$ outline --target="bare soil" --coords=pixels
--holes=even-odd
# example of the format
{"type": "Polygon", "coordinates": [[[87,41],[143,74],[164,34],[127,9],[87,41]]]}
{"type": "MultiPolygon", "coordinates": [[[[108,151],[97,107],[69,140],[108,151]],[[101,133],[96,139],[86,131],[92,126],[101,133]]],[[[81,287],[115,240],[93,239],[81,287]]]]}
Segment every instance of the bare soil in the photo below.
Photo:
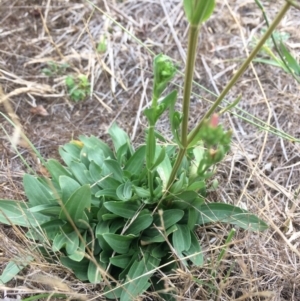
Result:
{"type": "MultiPolygon", "coordinates": [[[[181,1],[145,0],[106,1],[62,0],[2,0],[0,8],[0,106],[0,156],[0,199],[25,199],[22,184],[23,173],[30,172],[11,145],[15,145],[33,170],[43,173],[43,168],[20,133],[24,133],[45,159],[58,157],[58,147],[80,135],[94,135],[108,141],[107,130],[114,121],[126,130],[136,144],[143,143],[142,132],[146,125],[141,111],[151,100],[152,69],[153,55],[162,52],[177,60],[180,70],[184,72],[184,63],[187,44],[187,23],[184,17],[181,1]],[[77,76],[84,73],[91,81],[91,95],[84,100],[76,103],[70,99],[65,83],[66,75],[77,76]],[[68,65],[46,76],[42,71],[53,63],[57,66],[68,65]],[[103,36],[108,41],[105,53],[97,52],[97,46],[103,36]],[[18,127],[13,127],[3,114],[12,119],[18,127]]],[[[241,93],[242,100],[236,109],[221,118],[224,126],[233,130],[234,141],[229,156],[219,166],[219,172],[216,176],[220,183],[218,190],[210,195],[209,201],[221,201],[246,208],[268,222],[271,228],[263,233],[238,231],[225,259],[219,267],[217,279],[209,279],[209,271],[231,227],[216,225],[197,231],[208,260],[204,267],[187,272],[180,271],[171,279],[166,279],[166,285],[178,288],[178,300],[208,300],[208,288],[199,281],[212,281],[218,289],[216,300],[300,300],[300,231],[299,178],[300,94],[299,85],[281,69],[267,65],[253,63],[226,98],[231,102],[241,93]],[[279,131],[289,135],[282,138],[279,131]]],[[[228,1],[218,1],[214,16],[203,26],[199,39],[199,54],[196,64],[194,92],[191,102],[191,125],[195,124],[229,80],[253,47],[254,39],[260,36],[264,23],[261,12],[253,1],[228,1]]],[[[101,287],[81,283],[61,266],[48,264],[37,256],[35,262],[18,278],[0,289],[12,298],[17,294],[24,296],[35,293],[63,291],[76,299],[101,300],[101,287]],[[32,279],[34,274],[54,277],[50,284],[32,279]]],[[[20,230],[0,225],[0,273],[9,260],[22,251],[28,242],[20,230]]],[[[279,26],[277,31],[291,35],[286,45],[299,61],[300,37],[300,11],[292,8],[279,26]]],[[[271,21],[285,1],[263,1],[271,21]]],[[[158,126],[164,134],[169,135],[166,119],[158,126]]],[[[182,88],[183,76],[179,74],[175,82],[182,88]]],[[[156,297],[147,295],[145,301],[156,297]]]]}

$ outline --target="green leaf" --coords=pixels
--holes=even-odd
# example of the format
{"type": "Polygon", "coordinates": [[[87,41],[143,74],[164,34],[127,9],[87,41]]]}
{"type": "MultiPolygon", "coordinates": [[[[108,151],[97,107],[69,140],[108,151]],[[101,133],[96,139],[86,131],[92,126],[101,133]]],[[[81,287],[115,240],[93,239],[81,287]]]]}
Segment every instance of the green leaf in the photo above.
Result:
{"type": "Polygon", "coordinates": [[[132,240],[136,238],[135,236],[131,235],[121,235],[109,233],[105,234],[103,234],[103,237],[113,250],[120,254],[126,254],[129,250],[132,240]]]}
{"type": "Polygon", "coordinates": [[[129,219],[133,218],[137,213],[141,205],[135,202],[129,202],[113,201],[109,201],[111,202],[106,202],[104,203],[104,207],[111,212],[119,216],[129,219]]]}
{"type": "Polygon", "coordinates": [[[118,197],[116,193],[116,189],[104,189],[99,191],[94,195],[98,198],[103,197],[109,198],[108,199],[112,198],[118,200],[118,197]]]}
{"type": "Polygon", "coordinates": [[[72,255],[77,249],[79,245],[79,238],[76,232],[74,231],[70,233],[65,233],[65,232],[61,230],[61,232],[57,234],[53,241],[52,250],[55,252],[57,252],[63,248],[65,248],[68,255],[72,255]]]}
{"type": "Polygon", "coordinates": [[[291,54],[285,46],[283,42],[281,40],[280,45],[280,47],[283,54],[288,65],[297,76],[300,76],[300,66],[298,62],[296,60],[291,54]]]}
{"type": "MultiPolygon", "coordinates": [[[[177,230],[177,226],[175,225],[174,225],[170,227],[165,231],[161,231],[162,233],[156,230],[156,232],[150,232],[151,236],[142,236],[141,240],[141,244],[144,245],[146,245],[154,243],[159,243],[164,242],[169,235],[177,230]]],[[[148,235],[148,232],[147,233],[148,235]]]]}
{"type": "Polygon", "coordinates": [[[47,204],[53,204],[53,200],[54,198],[53,193],[50,193],[50,191],[35,177],[31,175],[27,174],[25,174],[23,178],[23,181],[25,192],[30,204],[33,206],[47,204]]]}
{"type": "Polygon", "coordinates": [[[133,252],[129,252],[128,254],[118,255],[110,258],[109,260],[111,264],[117,267],[124,269],[126,268],[131,260],[133,252]]]}
{"type": "Polygon", "coordinates": [[[129,227],[125,232],[124,234],[128,234],[139,235],[141,232],[149,227],[153,221],[153,218],[151,214],[149,213],[145,213],[141,212],[137,218],[131,223],[129,227]]]}
{"type": "Polygon", "coordinates": [[[72,178],[63,175],[59,177],[59,183],[62,193],[61,201],[65,204],[67,201],[76,190],[80,188],[80,184],[72,178]]]}
{"type": "MultiPolygon", "coordinates": [[[[40,226],[46,234],[46,237],[50,240],[54,240],[55,237],[60,230],[60,228],[67,224],[66,223],[66,222],[59,219],[57,219],[41,224],[40,226]]],[[[38,232],[38,229],[37,230],[38,232]]]]}
{"type": "Polygon", "coordinates": [[[161,228],[160,230],[164,233],[167,229],[174,225],[181,220],[184,215],[184,211],[183,210],[175,209],[171,209],[160,212],[154,215],[153,225],[154,226],[144,231],[144,235],[151,237],[159,235],[161,236],[160,232],[156,229],[157,227],[161,228]]]}
{"type": "Polygon", "coordinates": [[[86,243],[86,238],[87,232],[85,231],[82,235],[82,239],[83,240],[79,239],[79,244],[77,249],[72,252],[72,254],[68,254],[68,257],[73,260],[78,262],[82,260],[85,256],[85,249],[87,242],[86,243]]]}
{"type": "Polygon", "coordinates": [[[71,173],[55,159],[52,159],[48,160],[45,166],[50,173],[52,177],[53,180],[58,183],[59,182],[59,178],[60,176],[64,176],[71,177],[71,173]]]}
{"type": "Polygon", "coordinates": [[[169,178],[171,174],[172,168],[170,160],[168,156],[165,156],[163,161],[161,162],[157,168],[157,171],[163,184],[163,190],[166,190],[169,178]]]}
{"type": "Polygon", "coordinates": [[[68,268],[69,268],[74,272],[76,277],[80,280],[83,281],[88,281],[87,272],[89,264],[89,260],[86,258],[79,262],[74,261],[67,257],[63,256],[61,256],[60,259],[61,263],[68,268]]]}
{"type": "Polygon", "coordinates": [[[117,188],[116,193],[119,199],[119,200],[123,201],[127,201],[131,199],[132,195],[132,183],[129,181],[127,181],[123,184],[122,184],[117,188]]]}
{"type": "Polygon", "coordinates": [[[200,216],[198,222],[201,225],[215,222],[219,222],[236,225],[242,228],[247,230],[258,231],[263,231],[268,229],[268,225],[263,221],[256,216],[249,213],[249,212],[238,207],[227,204],[221,203],[212,203],[208,204],[205,204],[200,207],[200,216]]]}
{"type": "Polygon", "coordinates": [[[191,237],[189,228],[185,225],[177,224],[177,230],[173,233],[172,238],[173,245],[175,250],[176,250],[178,256],[181,257],[182,257],[182,252],[190,249],[191,243],[191,237]]]}
{"type": "Polygon", "coordinates": [[[96,264],[92,261],[90,261],[89,264],[87,274],[88,279],[90,283],[95,284],[99,283],[102,281],[101,268],[103,271],[103,267],[100,266],[100,261],[96,264]]]}
{"type": "Polygon", "coordinates": [[[86,167],[83,163],[75,162],[71,162],[69,166],[70,169],[76,179],[81,185],[90,184],[91,184],[91,182],[87,175],[89,174],[89,173],[86,167]]]}
{"type": "Polygon", "coordinates": [[[11,224],[30,228],[31,227],[35,227],[48,221],[50,218],[41,214],[37,213],[33,213],[29,211],[26,203],[21,201],[7,200],[0,200],[0,222],[7,225],[11,225],[11,224]]]}
{"type": "Polygon", "coordinates": [[[188,180],[185,172],[182,172],[178,180],[176,180],[173,184],[170,189],[170,192],[173,194],[177,194],[183,190],[186,185],[188,180]]]}
{"type": "Polygon", "coordinates": [[[118,127],[116,123],[113,123],[111,127],[109,128],[108,132],[112,138],[116,154],[118,152],[119,148],[123,146],[124,144],[128,144],[128,146],[130,153],[133,153],[133,149],[131,145],[130,144],[130,139],[125,131],[118,127]]]}
{"type": "Polygon", "coordinates": [[[123,171],[122,170],[119,163],[115,160],[111,159],[106,159],[104,162],[105,165],[109,171],[108,175],[109,174],[112,174],[112,177],[116,180],[122,183],[124,179],[123,171]]]}
{"type": "Polygon", "coordinates": [[[149,280],[154,273],[157,267],[159,266],[160,260],[154,257],[149,252],[145,251],[143,258],[139,261],[135,260],[128,272],[126,282],[128,282],[124,284],[124,289],[121,294],[120,301],[132,301],[142,293],[147,290],[150,285],[149,280]]]}
{"type": "Polygon", "coordinates": [[[59,217],[60,219],[68,221],[68,215],[69,215],[71,219],[72,219],[76,226],[81,227],[85,229],[87,228],[89,223],[85,211],[85,209],[89,209],[91,205],[91,193],[89,185],[84,185],[75,191],[65,204],[64,208],[62,208],[59,217]]]}
{"type": "Polygon", "coordinates": [[[144,165],[146,150],[146,146],[142,146],[138,148],[128,161],[126,162],[124,170],[128,171],[131,175],[138,175],[141,171],[144,165]]]}
{"type": "Polygon", "coordinates": [[[200,214],[198,209],[194,208],[193,209],[192,207],[188,209],[188,228],[191,230],[193,230],[197,224],[197,222],[199,219],[200,214]]]}
{"type": "Polygon", "coordinates": [[[10,261],[2,272],[1,276],[0,277],[0,284],[5,284],[9,282],[11,280],[22,270],[35,259],[31,256],[27,256],[24,258],[23,256],[22,258],[20,257],[15,258],[13,261],[10,261]]]}
{"type": "Polygon", "coordinates": [[[151,168],[153,170],[160,164],[162,163],[166,155],[165,148],[162,148],[158,146],[156,146],[155,159],[155,160],[151,168]]]}
{"type": "Polygon", "coordinates": [[[42,214],[47,216],[51,216],[55,217],[59,215],[61,209],[57,204],[56,206],[54,205],[44,204],[46,205],[40,205],[29,208],[28,211],[33,213],[38,212],[42,214]]]}
{"type": "Polygon", "coordinates": [[[149,189],[145,189],[141,187],[139,187],[133,186],[133,188],[137,196],[141,198],[148,198],[150,197],[150,193],[149,189]]]}
{"type": "Polygon", "coordinates": [[[115,157],[113,153],[106,143],[105,143],[99,139],[94,136],[89,137],[85,136],[79,136],[79,138],[84,144],[85,146],[96,151],[92,153],[96,156],[95,157],[93,157],[93,159],[88,156],[90,160],[94,160],[97,164],[101,166],[102,164],[102,158],[106,159],[109,158],[113,159],[115,157]],[[100,160],[100,165],[99,162],[99,158],[100,160]]]}
{"type": "Polygon", "coordinates": [[[198,26],[209,18],[213,12],[215,5],[215,1],[213,0],[184,0],[184,9],[188,20],[191,25],[196,26],[198,26]]]}
{"type": "Polygon", "coordinates": [[[189,250],[185,251],[183,251],[184,255],[188,256],[191,261],[197,266],[202,266],[204,262],[203,255],[203,251],[202,253],[201,247],[194,232],[192,231],[190,231],[191,243],[189,250]],[[191,256],[192,255],[194,256],[191,256]]]}
{"type": "Polygon", "coordinates": [[[69,144],[65,144],[63,147],[59,148],[59,153],[61,157],[68,167],[71,163],[72,162],[79,162],[81,148],[73,143],[67,143],[69,144]]]}

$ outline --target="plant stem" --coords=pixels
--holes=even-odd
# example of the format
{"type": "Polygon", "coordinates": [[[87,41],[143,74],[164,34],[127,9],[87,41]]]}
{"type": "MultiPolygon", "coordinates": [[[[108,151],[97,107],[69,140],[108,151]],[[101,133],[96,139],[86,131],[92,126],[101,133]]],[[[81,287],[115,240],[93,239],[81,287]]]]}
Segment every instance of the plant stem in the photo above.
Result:
{"type": "Polygon", "coordinates": [[[196,127],[192,131],[188,136],[188,144],[194,139],[197,133],[201,128],[204,121],[205,120],[210,117],[210,116],[215,110],[219,105],[225,97],[229,91],[241,76],[247,68],[248,66],[260,50],[277,26],[282,19],[285,15],[291,5],[289,2],[286,2],[270,26],[249,56],[244,62],[240,68],[233,77],[224,89],[212,106],[207,112],[196,127]]]}
{"type": "MultiPolygon", "coordinates": [[[[147,161],[146,159],[147,164],[148,174],[148,185],[150,193],[150,198],[152,202],[154,195],[154,185],[153,181],[154,181],[153,175],[153,171],[152,169],[155,157],[156,146],[155,131],[155,124],[150,123],[150,124],[147,137],[147,144],[146,142],[147,148],[147,161]]],[[[158,98],[156,94],[156,91],[153,92],[152,101],[152,107],[155,108],[157,107],[158,98]]]]}
{"type": "Polygon", "coordinates": [[[193,80],[194,69],[195,63],[196,53],[198,41],[198,35],[200,26],[189,26],[188,46],[187,61],[185,72],[184,86],[183,97],[183,115],[182,126],[181,139],[181,143],[184,148],[187,148],[188,126],[190,106],[190,99],[193,80]]]}
{"type": "MultiPolygon", "coordinates": [[[[249,56],[244,62],[240,68],[224,89],[212,106],[206,113],[198,124],[191,132],[188,136],[186,140],[182,139],[183,147],[179,151],[174,165],[169,179],[167,187],[167,192],[174,181],[177,172],[179,168],[188,146],[191,143],[202,126],[204,121],[209,118],[225,97],[229,91],[241,76],[247,68],[248,66],[260,50],[266,41],[270,36],[291,6],[290,2],[286,2],[270,26],[249,56]]],[[[183,106],[183,110],[189,109],[190,95],[191,91],[192,79],[189,69],[191,61],[189,55],[194,60],[195,53],[190,49],[191,46],[196,48],[197,39],[193,36],[195,40],[190,41],[192,34],[191,32],[189,34],[188,56],[187,61],[187,67],[185,75],[185,89],[184,93],[183,106]],[[189,94],[188,101],[186,98],[189,94]],[[186,82],[188,78],[190,82],[186,82]],[[189,105],[187,107],[185,102],[189,105]]],[[[183,119],[182,132],[182,138],[184,137],[184,131],[188,125],[183,123],[188,121],[188,114],[184,111],[183,119]]],[[[196,29],[191,27],[190,27],[190,31],[196,29]]],[[[194,70],[194,66],[192,66],[190,70],[194,70]]]]}
{"type": "Polygon", "coordinates": [[[196,54],[197,47],[198,41],[198,35],[200,26],[191,26],[190,24],[189,31],[188,42],[187,63],[185,71],[184,87],[183,96],[183,116],[181,134],[181,141],[182,147],[179,151],[169,179],[167,187],[167,192],[170,187],[176,176],[176,174],[184,156],[188,145],[188,127],[190,104],[190,99],[192,87],[194,70],[196,54]]]}

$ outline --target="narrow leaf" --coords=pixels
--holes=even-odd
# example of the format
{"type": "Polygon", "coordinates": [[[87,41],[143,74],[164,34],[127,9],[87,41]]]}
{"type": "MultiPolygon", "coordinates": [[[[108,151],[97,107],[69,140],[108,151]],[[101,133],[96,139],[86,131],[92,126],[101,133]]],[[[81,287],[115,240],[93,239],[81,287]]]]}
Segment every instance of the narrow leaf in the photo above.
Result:
{"type": "Polygon", "coordinates": [[[17,258],[13,261],[10,261],[2,272],[1,276],[0,277],[0,284],[5,284],[9,282],[11,280],[22,270],[35,259],[31,256],[27,256],[24,258],[17,258]]]}
{"type": "Polygon", "coordinates": [[[200,207],[200,215],[198,223],[201,225],[209,223],[218,222],[233,224],[247,230],[258,231],[262,231],[267,229],[268,225],[263,221],[256,216],[249,213],[249,212],[238,207],[227,204],[221,203],[211,203],[209,204],[205,204],[200,207]]]}

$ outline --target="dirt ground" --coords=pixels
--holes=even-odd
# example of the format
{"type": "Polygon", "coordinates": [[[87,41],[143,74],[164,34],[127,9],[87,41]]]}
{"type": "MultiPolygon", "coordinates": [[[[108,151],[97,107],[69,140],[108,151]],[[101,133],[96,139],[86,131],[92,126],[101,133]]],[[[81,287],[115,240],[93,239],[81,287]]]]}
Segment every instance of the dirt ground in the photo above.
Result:
{"type": "MultiPolygon", "coordinates": [[[[34,170],[42,172],[41,166],[20,135],[20,128],[45,159],[58,157],[58,147],[82,134],[93,135],[107,140],[106,130],[115,121],[126,130],[136,144],[143,143],[142,131],[146,125],[141,112],[151,99],[152,69],[153,54],[163,52],[176,60],[182,73],[184,69],[185,54],[187,43],[187,25],[180,0],[111,0],[77,0],[2,0],[0,7],[0,83],[3,93],[0,89],[0,124],[0,199],[24,199],[22,184],[22,174],[29,171],[11,145],[17,145],[20,153],[34,170]],[[65,83],[66,75],[75,76],[85,74],[91,82],[91,94],[84,100],[76,103],[70,99],[65,83]],[[98,44],[104,36],[107,49],[103,52],[97,51],[98,44]],[[16,130],[6,119],[3,113],[19,125],[16,130]],[[51,74],[45,75],[45,68],[52,69],[51,74]]],[[[247,71],[227,96],[227,101],[232,101],[241,93],[243,98],[237,108],[221,117],[224,126],[233,130],[234,141],[229,156],[219,166],[219,171],[216,176],[220,183],[218,190],[210,195],[210,201],[220,201],[241,206],[258,215],[270,225],[270,229],[262,233],[252,233],[238,230],[225,260],[219,268],[216,284],[219,288],[218,300],[288,300],[300,301],[300,207],[299,203],[300,115],[300,95],[299,84],[281,69],[269,65],[254,63],[247,71]],[[232,270],[226,282],[221,281],[230,267],[232,270]]],[[[217,1],[217,6],[212,18],[206,22],[201,31],[191,107],[191,125],[195,124],[232,76],[252,48],[254,42],[261,34],[264,24],[261,12],[252,0],[232,1],[217,1]]],[[[64,284],[72,291],[87,296],[87,300],[100,298],[101,288],[80,283],[60,266],[49,266],[38,258],[37,263],[31,266],[23,276],[11,282],[5,289],[12,298],[14,293],[21,294],[43,291],[53,291],[53,286],[34,282],[30,276],[38,274],[64,279],[64,284]]],[[[180,274],[168,281],[178,288],[178,300],[206,300],[207,289],[192,279],[208,279],[209,262],[204,267],[180,274]]],[[[0,272],[10,258],[16,255],[26,242],[15,228],[0,226],[0,272]]],[[[300,57],[300,11],[292,8],[279,26],[278,32],[289,35],[286,45],[299,61],[300,57]]],[[[208,229],[199,229],[199,238],[206,251],[206,258],[216,258],[230,226],[213,225],[208,229]]],[[[262,1],[271,21],[285,1],[262,1]]],[[[160,123],[160,130],[169,136],[165,120],[160,123]]],[[[182,88],[183,77],[180,73],[174,81],[182,88]]],[[[151,295],[144,300],[151,300],[151,295]]]]}

